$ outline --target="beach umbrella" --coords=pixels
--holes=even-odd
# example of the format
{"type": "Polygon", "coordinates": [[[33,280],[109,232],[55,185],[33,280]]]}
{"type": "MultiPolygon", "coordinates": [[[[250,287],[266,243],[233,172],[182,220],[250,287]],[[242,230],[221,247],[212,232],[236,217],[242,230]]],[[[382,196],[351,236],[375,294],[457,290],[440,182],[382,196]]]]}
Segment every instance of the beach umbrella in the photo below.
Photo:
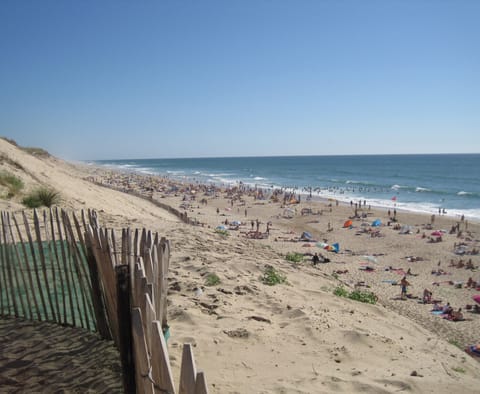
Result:
{"type": "Polygon", "coordinates": [[[472,298],[476,303],[480,304],[480,294],[479,294],[472,296],[472,298]]]}
{"type": "Polygon", "coordinates": [[[241,225],[241,222],[236,220],[234,221],[232,221],[231,224],[237,226],[241,225]]]}
{"type": "Polygon", "coordinates": [[[345,220],[343,227],[346,228],[347,228],[353,225],[353,224],[352,220],[347,220],[346,222],[345,220]]]}
{"type": "Polygon", "coordinates": [[[301,236],[302,239],[311,239],[313,238],[311,234],[311,233],[304,231],[301,236]]]}
{"type": "Polygon", "coordinates": [[[376,220],[372,222],[371,226],[376,227],[380,226],[381,225],[381,221],[380,219],[376,219],[376,220]]]}
{"type": "Polygon", "coordinates": [[[442,236],[442,233],[439,231],[434,231],[430,234],[433,236],[442,236]]]}

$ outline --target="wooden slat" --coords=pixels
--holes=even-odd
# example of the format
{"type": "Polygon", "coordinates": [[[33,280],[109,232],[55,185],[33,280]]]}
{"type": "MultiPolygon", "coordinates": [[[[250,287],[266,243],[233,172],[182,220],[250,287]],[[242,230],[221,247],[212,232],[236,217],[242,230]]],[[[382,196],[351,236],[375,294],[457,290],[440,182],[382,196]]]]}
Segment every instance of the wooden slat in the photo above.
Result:
{"type": "Polygon", "coordinates": [[[85,320],[87,317],[83,315],[82,310],[81,304],[82,294],[82,289],[80,283],[80,277],[79,277],[73,255],[74,253],[72,244],[69,240],[69,232],[65,225],[65,220],[63,223],[65,231],[65,235],[67,255],[68,266],[71,280],[72,284],[72,293],[74,296],[74,305],[78,315],[78,319],[82,328],[86,328],[85,320]]]}
{"type": "Polygon", "coordinates": [[[157,319],[162,322],[162,328],[163,326],[164,306],[163,297],[165,296],[164,291],[164,277],[165,275],[163,261],[163,254],[161,246],[158,243],[154,248],[154,256],[156,264],[157,277],[156,282],[156,311],[157,319]]]}
{"type": "MultiPolygon", "coordinates": [[[[79,285],[79,290],[81,297],[83,310],[83,314],[85,322],[85,328],[90,329],[90,321],[89,316],[93,316],[93,311],[91,306],[89,297],[91,294],[91,287],[86,284],[87,278],[87,273],[86,275],[84,264],[80,250],[79,250],[69,218],[65,210],[63,213],[63,221],[67,240],[71,253],[72,258],[71,260],[77,276],[77,282],[79,285]]],[[[80,298],[77,299],[79,310],[80,308],[80,298]]]]}
{"type": "Polygon", "coordinates": [[[181,366],[180,381],[179,394],[195,394],[196,368],[191,344],[186,343],[183,347],[182,360],[181,366]]]}
{"type": "Polygon", "coordinates": [[[152,328],[152,334],[151,341],[152,339],[151,351],[152,377],[155,383],[155,389],[158,391],[175,394],[175,389],[166,342],[162,330],[161,324],[158,320],[151,322],[152,328]]]}
{"type": "Polygon", "coordinates": [[[149,350],[149,354],[151,354],[152,348],[152,327],[151,323],[156,320],[155,315],[155,311],[154,311],[150,296],[148,294],[144,294],[145,312],[144,326],[146,338],[147,346],[149,350]]]}
{"type": "Polygon", "coordinates": [[[121,264],[124,265],[128,265],[127,252],[128,254],[127,245],[127,231],[126,229],[122,229],[122,245],[121,264]]]}
{"type": "Polygon", "coordinates": [[[74,212],[72,212],[72,216],[75,228],[76,228],[77,236],[82,250],[83,256],[86,256],[87,252],[86,249],[86,245],[81,228],[80,224],[74,212]]]}
{"type": "Polygon", "coordinates": [[[107,230],[103,231],[99,228],[96,228],[94,232],[98,246],[100,254],[97,267],[101,273],[103,287],[106,297],[106,303],[109,319],[109,323],[113,338],[118,348],[119,345],[119,329],[118,327],[119,323],[117,319],[117,298],[116,291],[115,274],[113,264],[112,252],[110,247],[110,243],[107,230]]]}
{"type": "MultiPolygon", "coordinates": [[[[72,285],[70,279],[67,261],[67,253],[65,245],[60,218],[58,211],[58,208],[55,208],[55,217],[57,226],[58,238],[59,238],[61,254],[63,267],[66,281],[68,297],[70,314],[71,314],[72,324],[74,326],[76,326],[76,322],[73,302],[72,291],[72,285]]],[[[64,324],[68,324],[67,316],[65,313],[64,320],[64,324]]]]}
{"type": "Polygon", "coordinates": [[[41,312],[39,307],[39,303],[37,299],[38,292],[35,289],[33,277],[30,269],[28,256],[27,251],[24,240],[17,221],[15,215],[12,214],[12,218],[15,224],[15,225],[22,249],[23,254],[30,287],[30,290],[35,307],[35,311],[37,315],[37,320],[41,321],[42,320],[41,316],[41,312]]]}
{"type": "Polygon", "coordinates": [[[2,266],[2,270],[4,273],[5,293],[7,296],[7,315],[11,314],[10,313],[10,306],[13,306],[14,317],[19,317],[19,312],[18,310],[14,284],[12,276],[12,268],[9,253],[9,248],[7,238],[8,231],[6,231],[5,214],[6,213],[2,213],[1,217],[2,227],[2,236],[3,240],[2,251],[2,258],[3,262],[2,266]],[[9,302],[9,298],[11,298],[11,302],[9,302]]]}
{"type": "Polygon", "coordinates": [[[139,308],[132,308],[132,328],[135,358],[136,380],[137,393],[154,393],[154,387],[151,378],[151,373],[149,360],[147,347],[143,325],[141,312],[139,308]]]}
{"type": "Polygon", "coordinates": [[[54,254],[55,244],[52,248],[52,237],[49,233],[48,226],[47,214],[45,210],[43,212],[43,222],[45,242],[48,247],[48,258],[46,255],[46,259],[50,262],[50,268],[53,285],[54,304],[55,310],[56,322],[61,325],[62,322],[59,301],[58,293],[57,276],[55,268],[55,263],[54,254]]]}
{"type": "Polygon", "coordinates": [[[150,229],[148,232],[147,230],[147,237],[146,241],[147,249],[151,249],[153,245],[152,231],[151,233],[150,229]]]}
{"type": "Polygon", "coordinates": [[[49,279],[47,273],[46,261],[43,246],[40,228],[40,223],[37,212],[34,208],[33,214],[34,216],[34,228],[37,240],[38,249],[40,257],[40,262],[42,269],[44,280],[44,285],[47,295],[48,302],[51,315],[53,321],[57,321],[56,316],[53,299],[52,298],[52,293],[50,289],[49,279]]]}
{"type": "Polygon", "coordinates": [[[109,328],[106,307],[104,301],[104,295],[103,295],[98,271],[95,256],[93,251],[94,247],[89,235],[88,230],[86,230],[85,235],[86,249],[87,255],[86,255],[92,286],[92,300],[96,323],[97,328],[101,337],[106,340],[111,340],[112,336],[109,328]]]}
{"type": "Polygon", "coordinates": [[[200,371],[201,372],[197,372],[196,379],[195,390],[195,394],[208,394],[208,387],[206,379],[204,372],[200,371]]]}
{"type": "Polygon", "coordinates": [[[117,313],[119,324],[119,335],[120,339],[119,344],[119,350],[121,359],[123,374],[123,380],[125,393],[133,393],[135,390],[135,369],[133,345],[132,330],[132,323],[130,299],[130,273],[127,265],[120,265],[115,267],[117,291],[117,302],[118,308],[117,313]]]}
{"type": "Polygon", "coordinates": [[[142,240],[140,239],[139,230],[137,229],[135,229],[133,247],[134,247],[133,252],[134,256],[141,256],[143,257],[142,253],[142,249],[143,245],[142,244],[142,240]]]}
{"type": "MultiPolygon", "coordinates": [[[[52,209],[50,209],[49,214],[51,232],[50,235],[52,247],[54,254],[54,261],[52,261],[52,267],[55,263],[58,271],[59,281],[60,283],[62,303],[63,307],[60,312],[60,307],[58,308],[59,320],[58,318],[59,323],[66,324],[67,308],[66,292],[65,283],[66,279],[64,280],[65,276],[61,267],[58,248],[55,235],[54,216],[52,209]]],[[[58,293],[58,290],[55,292],[58,293]]]]}
{"type": "Polygon", "coordinates": [[[34,242],[30,230],[27,217],[24,211],[22,212],[24,223],[25,229],[30,248],[35,274],[36,282],[38,287],[37,291],[40,296],[42,310],[45,315],[45,320],[48,320],[48,314],[45,299],[42,288],[43,287],[40,280],[39,269],[37,262],[36,255],[35,257],[34,242]]]}
{"type": "Polygon", "coordinates": [[[22,283],[21,285],[24,290],[26,298],[26,309],[28,312],[28,317],[26,313],[24,318],[28,319],[33,320],[32,300],[30,294],[28,287],[28,283],[26,279],[25,271],[28,269],[28,265],[25,263],[26,270],[24,267],[23,260],[20,256],[20,252],[19,252],[10,220],[10,216],[8,216],[8,228],[13,249],[14,249],[16,261],[16,264],[20,273],[20,276],[22,283]]]}
{"type": "MultiPolygon", "coordinates": [[[[136,254],[136,256],[139,255],[143,257],[144,255],[144,251],[146,247],[146,230],[147,229],[143,228],[140,237],[139,242],[139,247],[138,254],[136,254]]],[[[136,230],[136,238],[138,238],[139,236],[139,232],[137,228],[136,230]]]]}
{"type": "Polygon", "coordinates": [[[8,259],[7,262],[9,262],[13,273],[13,278],[15,282],[17,297],[16,297],[19,301],[19,306],[21,307],[21,311],[19,311],[20,316],[25,318],[27,314],[26,311],[27,308],[25,304],[21,290],[22,288],[26,290],[26,287],[20,283],[19,276],[21,276],[24,284],[24,279],[20,264],[15,261],[15,256],[16,246],[13,239],[10,235],[11,226],[9,213],[5,211],[5,229],[4,227],[7,250],[7,255],[8,259]],[[19,275],[19,270],[20,272],[21,275],[19,275]]]}
{"type": "Polygon", "coordinates": [[[154,283],[155,281],[153,270],[152,251],[152,249],[148,248],[144,251],[143,257],[145,270],[145,274],[149,283],[154,283]]]}

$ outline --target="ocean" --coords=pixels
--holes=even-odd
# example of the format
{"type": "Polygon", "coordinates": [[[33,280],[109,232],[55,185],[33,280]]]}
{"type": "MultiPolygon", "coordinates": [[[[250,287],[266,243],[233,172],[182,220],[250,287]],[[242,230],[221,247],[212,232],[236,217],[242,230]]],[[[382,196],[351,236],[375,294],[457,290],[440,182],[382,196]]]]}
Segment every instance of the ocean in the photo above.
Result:
{"type": "Polygon", "coordinates": [[[333,198],[346,202],[366,201],[368,205],[437,215],[440,209],[450,216],[459,217],[463,214],[467,219],[480,220],[480,154],[432,154],[424,155],[363,155],[341,156],[287,156],[263,157],[197,158],[119,160],[96,160],[94,164],[153,175],[159,175],[178,180],[226,186],[237,185],[241,182],[252,187],[267,189],[283,187],[301,194],[306,198],[333,198]]]}

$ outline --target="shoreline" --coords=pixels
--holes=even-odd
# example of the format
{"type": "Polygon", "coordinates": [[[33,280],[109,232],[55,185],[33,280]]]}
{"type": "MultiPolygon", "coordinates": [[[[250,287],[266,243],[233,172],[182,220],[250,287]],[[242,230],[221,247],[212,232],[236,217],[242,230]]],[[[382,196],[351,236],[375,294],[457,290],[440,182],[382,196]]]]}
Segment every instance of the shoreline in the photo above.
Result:
{"type": "MultiPolygon", "coordinates": [[[[208,185],[216,188],[227,189],[235,188],[243,185],[252,189],[261,189],[265,191],[282,190],[294,193],[305,198],[310,195],[309,189],[312,189],[312,198],[317,200],[326,199],[335,199],[343,203],[348,204],[352,201],[370,201],[370,205],[378,209],[392,209],[423,215],[447,216],[459,220],[463,216],[468,220],[480,223],[480,216],[474,214],[470,214],[471,209],[467,208],[454,208],[448,209],[446,213],[438,214],[439,207],[435,206],[429,206],[433,203],[409,202],[401,202],[394,201],[389,198],[368,197],[364,195],[355,195],[355,189],[362,189],[362,186],[357,188],[347,186],[343,187],[323,186],[322,187],[304,186],[300,187],[293,185],[262,184],[260,180],[256,182],[252,181],[247,182],[238,180],[233,180],[230,182],[212,182],[199,179],[194,175],[186,176],[180,176],[161,174],[156,173],[152,171],[143,171],[133,167],[124,167],[119,165],[107,164],[102,165],[95,162],[90,162],[82,164],[87,167],[96,168],[107,171],[111,171],[128,174],[134,174],[146,177],[158,177],[182,184],[201,185],[208,185]]],[[[395,189],[391,188],[384,189],[383,192],[391,192],[392,195],[398,195],[398,189],[395,189]]],[[[442,210],[446,208],[441,207],[442,210]]]]}

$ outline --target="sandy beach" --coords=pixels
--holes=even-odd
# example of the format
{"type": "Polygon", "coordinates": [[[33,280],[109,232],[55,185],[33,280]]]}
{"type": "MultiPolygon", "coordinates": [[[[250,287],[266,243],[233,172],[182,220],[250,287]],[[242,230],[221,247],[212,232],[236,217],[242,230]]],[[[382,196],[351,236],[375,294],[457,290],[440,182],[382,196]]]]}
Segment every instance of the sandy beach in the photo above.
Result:
{"type": "MultiPolygon", "coordinates": [[[[92,208],[99,212],[100,222],[110,228],[149,228],[170,239],[173,245],[169,277],[169,320],[171,336],[168,342],[174,377],[178,377],[182,343],[193,343],[198,368],[205,370],[211,393],[295,393],[368,392],[381,393],[406,392],[419,393],[480,392],[479,361],[465,353],[464,348],[479,341],[478,332],[480,314],[474,313],[472,296],[480,291],[466,285],[470,278],[480,284],[480,229],[480,224],[442,215],[431,216],[399,211],[394,213],[366,205],[356,207],[331,201],[306,201],[285,205],[282,196],[261,198],[259,191],[215,188],[197,184],[183,184],[169,179],[126,173],[29,155],[0,139],[0,148],[3,156],[2,167],[22,178],[28,187],[47,184],[62,192],[62,206],[72,210],[92,208]],[[433,305],[422,300],[426,288],[442,306],[449,302],[455,311],[462,307],[464,321],[451,321],[431,313],[433,305]],[[339,288],[375,293],[377,303],[372,305],[337,296],[333,292],[339,288]],[[285,282],[271,287],[261,279],[269,265],[285,278],[285,282]],[[191,224],[184,223],[174,214],[160,207],[157,203],[171,207],[188,216],[191,224]],[[402,300],[400,281],[404,276],[408,280],[407,297],[402,300]],[[317,252],[330,261],[313,265],[311,256],[317,252]],[[303,254],[302,262],[291,262],[285,256],[292,253],[303,254]],[[339,243],[337,253],[324,248],[339,243]],[[22,169],[16,168],[11,162],[21,163],[22,169]],[[352,220],[351,226],[343,227],[346,220],[352,220]],[[378,219],[382,222],[379,226],[371,226],[378,219]],[[217,276],[216,284],[208,280],[217,276]]],[[[0,324],[2,334],[8,330],[10,347],[9,357],[0,358],[0,382],[10,379],[12,358],[26,356],[14,350],[29,346],[30,339],[24,334],[15,337],[12,322],[0,324]]],[[[16,200],[0,200],[1,210],[19,211],[23,208],[16,200]]],[[[17,393],[36,379],[27,376],[17,385],[17,393]]],[[[106,350],[98,348],[98,368],[106,350]]],[[[9,380],[9,389],[15,392],[15,383],[9,380]]]]}

